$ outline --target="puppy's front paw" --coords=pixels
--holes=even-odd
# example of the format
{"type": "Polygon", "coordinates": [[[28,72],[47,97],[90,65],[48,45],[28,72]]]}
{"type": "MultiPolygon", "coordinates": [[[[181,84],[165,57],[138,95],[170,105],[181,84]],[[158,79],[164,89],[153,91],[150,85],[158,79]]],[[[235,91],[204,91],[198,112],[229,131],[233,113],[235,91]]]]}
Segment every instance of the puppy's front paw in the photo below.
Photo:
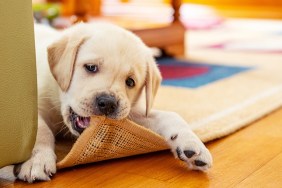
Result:
{"type": "Polygon", "coordinates": [[[51,150],[39,150],[37,151],[33,151],[33,154],[31,158],[27,161],[20,165],[16,166],[15,167],[14,172],[18,179],[31,183],[37,180],[44,181],[49,181],[51,176],[56,173],[56,157],[55,153],[51,150]]]}
{"type": "Polygon", "coordinates": [[[181,131],[181,133],[171,135],[171,136],[168,142],[175,157],[181,159],[179,160],[185,161],[190,169],[197,170],[205,171],[206,170],[212,166],[212,157],[209,151],[201,141],[193,132],[189,131],[181,131]]]}

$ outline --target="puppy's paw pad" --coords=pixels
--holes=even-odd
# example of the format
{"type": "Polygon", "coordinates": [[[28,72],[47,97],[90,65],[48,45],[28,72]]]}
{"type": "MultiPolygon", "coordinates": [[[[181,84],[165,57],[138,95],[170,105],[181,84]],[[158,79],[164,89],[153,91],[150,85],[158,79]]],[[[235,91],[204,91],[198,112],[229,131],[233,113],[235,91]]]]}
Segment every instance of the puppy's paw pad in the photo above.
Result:
{"type": "Polygon", "coordinates": [[[206,149],[204,150],[202,150],[200,154],[196,156],[193,157],[192,161],[189,161],[188,167],[191,169],[196,170],[206,171],[208,169],[212,166],[212,157],[208,150],[206,149]]]}
{"type": "Polygon", "coordinates": [[[185,154],[187,158],[191,158],[197,153],[191,150],[185,150],[184,153],[185,154]]]}
{"type": "Polygon", "coordinates": [[[194,163],[196,166],[202,167],[206,165],[208,164],[204,162],[199,160],[195,160],[194,163]]]}

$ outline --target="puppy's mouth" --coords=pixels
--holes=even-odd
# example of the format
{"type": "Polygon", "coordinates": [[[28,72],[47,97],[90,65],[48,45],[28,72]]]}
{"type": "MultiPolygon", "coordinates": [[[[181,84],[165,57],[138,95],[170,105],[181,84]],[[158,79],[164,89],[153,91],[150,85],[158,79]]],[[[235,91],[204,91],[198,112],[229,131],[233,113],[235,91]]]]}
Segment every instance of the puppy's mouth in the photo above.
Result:
{"type": "Polygon", "coordinates": [[[75,113],[71,107],[70,109],[70,113],[69,118],[72,125],[72,128],[81,134],[90,124],[90,117],[85,117],[79,116],[76,112],[75,113]]]}

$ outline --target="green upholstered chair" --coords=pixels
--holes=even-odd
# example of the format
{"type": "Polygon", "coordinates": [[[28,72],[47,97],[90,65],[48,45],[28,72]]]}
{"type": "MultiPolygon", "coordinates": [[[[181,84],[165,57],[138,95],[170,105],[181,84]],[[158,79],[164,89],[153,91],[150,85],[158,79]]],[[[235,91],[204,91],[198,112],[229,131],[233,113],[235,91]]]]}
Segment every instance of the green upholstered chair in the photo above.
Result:
{"type": "Polygon", "coordinates": [[[34,144],[37,128],[37,98],[36,75],[35,53],[34,44],[34,31],[32,11],[32,4],[31,0],[1,0],[0,3],[0,168],[7,165],[22,162],[29,158],[34,144]]]}

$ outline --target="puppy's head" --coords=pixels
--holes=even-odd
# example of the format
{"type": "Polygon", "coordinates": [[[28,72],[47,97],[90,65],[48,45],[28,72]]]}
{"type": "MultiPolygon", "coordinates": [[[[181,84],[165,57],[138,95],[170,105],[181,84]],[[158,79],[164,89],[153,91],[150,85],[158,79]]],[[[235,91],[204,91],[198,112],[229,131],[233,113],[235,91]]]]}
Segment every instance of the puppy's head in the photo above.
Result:
{"type": "Polygon", "coordinates": [[[102,115],[112,119],[121,119],[125,118],[129,115],[131,108],[135,105],[141,94],[144,87],[146,94],[146,116],[152,107],[153,101],[160,83],[161,77],[151,52],[138,37],[127,31],[116,26],[106,24],[85,24],[81,23],[67,30],[63,33],[61,38],[48,47],[48,58],[50,69],[60,88],[61,112],[65,123],[73,134],[78,136],[89,124],[91,115],[102,115]]]}

